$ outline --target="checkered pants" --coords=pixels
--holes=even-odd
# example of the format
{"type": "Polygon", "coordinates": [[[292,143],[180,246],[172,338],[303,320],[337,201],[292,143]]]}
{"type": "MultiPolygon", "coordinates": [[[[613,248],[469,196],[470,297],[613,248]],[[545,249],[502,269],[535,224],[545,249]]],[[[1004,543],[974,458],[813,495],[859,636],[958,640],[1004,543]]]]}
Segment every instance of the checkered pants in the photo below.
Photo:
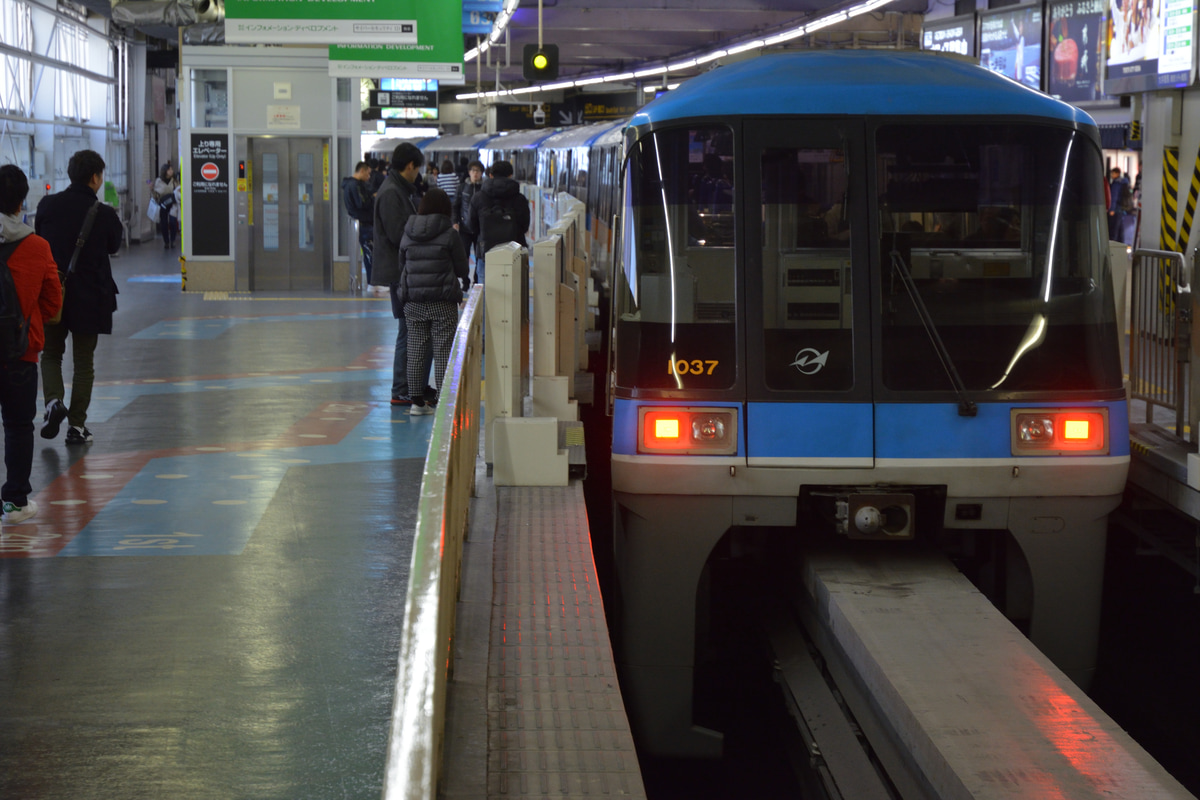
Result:
{"type": "Polygon", "coordinates": [[[428,354],[432,342],[435,383],[440,392],[446,371],[458,319],[457,304],[449,301],[427,302],[429,303],[411,302],[405,303],[404,314],[408,329],[407,350],[407,366],[409,391],[414,401],[420,397],[420,392],[426,384],[427,376],[422,374],[422,367],[428,354]]]}

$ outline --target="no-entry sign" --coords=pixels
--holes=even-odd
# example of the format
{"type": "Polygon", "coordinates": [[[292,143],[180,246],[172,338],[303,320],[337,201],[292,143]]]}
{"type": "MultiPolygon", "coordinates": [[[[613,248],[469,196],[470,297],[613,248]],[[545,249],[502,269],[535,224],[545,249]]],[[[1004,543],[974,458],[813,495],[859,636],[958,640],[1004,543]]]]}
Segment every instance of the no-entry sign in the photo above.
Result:
{"type": "Polygon", "coordinates": [[[214,162],[206,162],[201,168],[200,172],[202,177],[206,180],[212,181],[219,177],[219,168],[214,162]]]}

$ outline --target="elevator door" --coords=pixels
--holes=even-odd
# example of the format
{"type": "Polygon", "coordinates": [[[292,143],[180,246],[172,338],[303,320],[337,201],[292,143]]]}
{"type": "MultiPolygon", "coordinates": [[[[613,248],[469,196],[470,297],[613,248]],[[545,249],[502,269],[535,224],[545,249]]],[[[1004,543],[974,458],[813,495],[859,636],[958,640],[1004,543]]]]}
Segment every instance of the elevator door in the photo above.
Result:
{"type": "Polygon", "coordinates": [[[324,195],[323,168],[326,140],[313,138],[250,137],[247,144],[255,178],[253,203],[257,207],[256,222],[252,228],[251,258],[249,281],[251,291],[276,290],[327,290],[331,284],[328,223],[330,203],[324,195]]]}

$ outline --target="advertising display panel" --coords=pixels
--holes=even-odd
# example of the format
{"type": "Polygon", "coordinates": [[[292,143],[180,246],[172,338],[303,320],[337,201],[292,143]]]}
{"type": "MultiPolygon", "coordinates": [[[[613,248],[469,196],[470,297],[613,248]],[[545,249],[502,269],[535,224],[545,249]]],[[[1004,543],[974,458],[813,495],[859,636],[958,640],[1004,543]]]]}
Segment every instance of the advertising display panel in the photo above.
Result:
{"type": "Polygon", "coordinates": [[[923,22],[922,49],[927,51],[948,52],[970,57],[976,57],[975,40],[975,15],[965,15],[963,16],[923,22]]]}
{"type": "Polygon", "coordinates": [[[1080,104],[1105,100],[1101,87],[1105,0],[1064,0],[1048,3],[1049,28],[1047,78],[1047,93],[1065,102],[1080,104]]]}
{"type": "Polygon", "coordinates": [[[1009,7],[1002,10],[983,12],[979,14],[980,64],[986,68],[1015,80],[1034,89],[1041,90],[1042,22],[1042,11],[1039,5],[1009,7]]]}
{"type": "Polygon", "coordinates": [[[1109,95],[1189,86],[1194,80],[1195,14],[1196,0],[1108,0],[1111,20],[1105,90],[1109,95]]]}

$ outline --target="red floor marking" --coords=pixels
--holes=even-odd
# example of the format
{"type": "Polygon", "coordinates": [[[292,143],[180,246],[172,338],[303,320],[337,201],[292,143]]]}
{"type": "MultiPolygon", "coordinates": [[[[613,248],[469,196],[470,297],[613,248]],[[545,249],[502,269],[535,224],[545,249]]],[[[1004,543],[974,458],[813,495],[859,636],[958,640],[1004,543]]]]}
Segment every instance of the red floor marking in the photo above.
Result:
{"type": "Polygon", "coordinates": [[[34,497],[40,509],[35,522],[0,528],[0,558],[46,557],[55,555],[75,538],[125,487],[151,461],[158,458],[198,455],[208,452],[239,452],[338,444],[357,426],[378,403],[329,402],[322,405],[277,437],[268,440],[214,444],[83,457],[34,497]],[[79,503],[51,505],[57,501],[84,501],[79,503]],[[87,476],[112,475],[105,478],[87,478],[87,476]],[[220,446],[220,451],[201,449],[220,446]]]}

